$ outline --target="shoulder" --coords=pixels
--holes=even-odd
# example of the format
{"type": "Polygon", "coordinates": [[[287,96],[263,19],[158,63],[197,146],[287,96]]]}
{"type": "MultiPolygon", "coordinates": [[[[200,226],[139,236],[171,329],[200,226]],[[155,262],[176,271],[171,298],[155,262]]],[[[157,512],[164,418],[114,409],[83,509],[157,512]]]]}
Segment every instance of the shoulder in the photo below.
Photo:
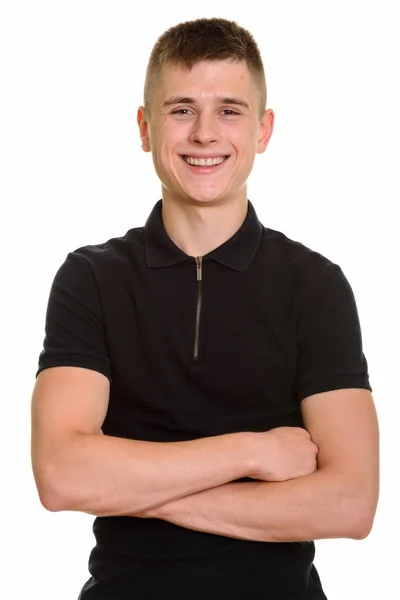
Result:
{"type": "Polygon", "coordinates": [[[144,256],[144,226],[130,229],[123,236],[117,237],[113,237],[104,242],[94,244],[90,244],[79,247],[69,252],[66,261],[72,264],[83,264],[87,268],[94,272],[116,268],[127,261],[131,263],[144,256]]]}
{"type": "Polygon", "coordinates": [[[261,246],[264,252],[267,252],[269,256],[287,266],[292,266],[299,268],[323,269],[335,265],[333,261],[316,250],[309,247],[299,241],[290,238],[282,232],[263,226],[263,232],[261,242],[261,246]]]}
{"type": "Polygon", "coordinates": [[[263,233],[261,243],[261,250],[262,262],[272,266],[275,271],[289,280],[298,289],[302,288],[311,291],[323,286],[326,281],[333,279],[346,279],[340,266],[329,258],[318,251],[309,247],[303,243],[290,238],[282,232],[263,226],[263,233]]]}

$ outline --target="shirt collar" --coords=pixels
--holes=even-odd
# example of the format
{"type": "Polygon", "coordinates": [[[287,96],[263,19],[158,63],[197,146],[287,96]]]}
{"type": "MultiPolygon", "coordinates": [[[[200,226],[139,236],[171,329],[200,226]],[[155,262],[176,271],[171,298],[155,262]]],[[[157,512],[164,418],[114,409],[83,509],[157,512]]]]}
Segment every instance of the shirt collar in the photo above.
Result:
{"type": "MultiPolygon", "coordinates": [[[[248,200],[248,210],[244,221],[238,231],[229,239],[220,246],[207,254],[205,256],[233,269],[243,272],[251,263],[260,243],[263,229],[252,203],[248,200]]],[[[166,232],[162,220],[162,200],[159,200],[153,208],[145,224],[144,230],[147,266],[152,267],[164,267],[173,265],[193,258],[182,251],[171,239],[166,232]]]]}

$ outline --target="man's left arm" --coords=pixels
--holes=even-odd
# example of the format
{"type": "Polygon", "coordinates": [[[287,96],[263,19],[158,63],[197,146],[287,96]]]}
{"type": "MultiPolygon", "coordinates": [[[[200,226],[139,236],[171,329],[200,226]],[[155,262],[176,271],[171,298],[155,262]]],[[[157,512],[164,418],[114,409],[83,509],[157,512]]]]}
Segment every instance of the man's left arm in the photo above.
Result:
{"type": "Polygon", "coordinates": [[[379,487],[379,439],[377,415],[371,393],[365,389],[341,389],[315,394],[306,398],[301,403],[304,425],[319,448],[317,472],[306,476],[282,482],[234,482],[185,497],[136,516],[161,519],[189,529],[241,539],[276,542],[291,542],[333,538],[345,538],[362,539],[368,535],[372,526],[378,501],[379,487]]]}

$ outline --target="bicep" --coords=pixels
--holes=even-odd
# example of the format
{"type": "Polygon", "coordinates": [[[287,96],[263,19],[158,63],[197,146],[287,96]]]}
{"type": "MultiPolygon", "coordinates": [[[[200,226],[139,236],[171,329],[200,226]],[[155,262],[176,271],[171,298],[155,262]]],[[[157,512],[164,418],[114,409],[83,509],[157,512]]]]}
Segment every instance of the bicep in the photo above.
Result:
{"type": "Polygon", "coordinates": [[[31,441],[32,459],[34,474],[37,481],[45,478],[45,474],[57,454],[70,436],[77,434],[98,434],[102,425],[108,408],[110,384],[108,378],[99,372],[89,369],[77,367],[53,367],[44,370],[38,375],[32,396],[31,412],[32,416],[31,441]]]}
{"type": "Polygon", "coordinates": [[[319,448],[318,457],[318,469],[328,470],[356,485],[358,488],[376,498],[378,491],[379,453],[379,435],[377,415],[372,395],[368,389],[338,389],[336,390],[315,394],[304,399],[301,404],[304,425],[319,448]]]}

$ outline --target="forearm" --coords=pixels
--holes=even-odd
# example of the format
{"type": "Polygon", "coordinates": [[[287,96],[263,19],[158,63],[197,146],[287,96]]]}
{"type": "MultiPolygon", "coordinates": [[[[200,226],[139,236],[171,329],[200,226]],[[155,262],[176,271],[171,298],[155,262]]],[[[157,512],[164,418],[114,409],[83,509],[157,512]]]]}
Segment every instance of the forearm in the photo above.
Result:
{"type": "Polygon", "coordinates": [[[76,510],[100,516],[114,516],[143,511],[161,504],[247,476],[249,469],[244,448],[245,437],[238,433],[184,442],[160,443],[130,440],[102,435],[74,435],[52,459],[46,471],[43,489],[47,490],[45,506],[50,510],[76,510]]]}
{"type": "Polygon", "coordinates": [[[368,534],[366,512],[362,495],[339,477],[330,473],[320,471],[305,477],[279,483],[271,482],[230,483],[186,497],[157,508],[142,516],[157,518],[191,529],[240,539],[275,542],[292,542],[341,537],[358,539],[368,534]]]}

